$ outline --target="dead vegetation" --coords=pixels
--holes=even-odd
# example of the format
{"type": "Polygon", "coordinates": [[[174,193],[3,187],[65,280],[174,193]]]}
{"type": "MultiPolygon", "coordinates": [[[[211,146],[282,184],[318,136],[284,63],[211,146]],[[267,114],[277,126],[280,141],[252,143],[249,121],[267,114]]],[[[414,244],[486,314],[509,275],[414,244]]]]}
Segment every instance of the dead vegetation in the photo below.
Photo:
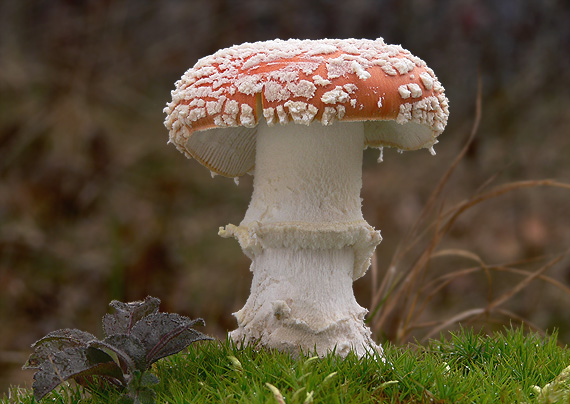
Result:
{"type": "Polygon", "coordinates": [[[413,338],[424,340],[435,337],[441,332],[461,324],[468,325],[476,324],[480,326],[502,324],[509,321],[519,323],[544,334],[543,324],[538,325],[528,318],[507,307],[512,298],[530,288],[543,288],[537,282],[542,281],[559,290],[570,300],[570,287],[546,273],[554,267],[564,262],[570,252],[570,247],[555,254],[534,257],[513,262],[498,264],[487,264],[482,256],[470,250],[468,246],[464,248],[445,248],[445,239],[460,216],[470,209],[476,209],[489,200],[527,188],[539,192],[541,187],[551,187],[570,192],[570,184],[550,179],[514,181],[491,187],[495,178],[491,178],[483,184],[469,197],[449,207],[446,206],[445,188],[451,176],[465,156],[477,134],[482,114],[482,84],[479,76],[479,81],[474,122],[466,144],[449,166],[430,195],[419,217],[400,241],[385,272],[380,271],[376,254],[373,258],[372,269],[372,291],[370,325],[375,334],[384,335],[397,343],[403,343],[413,338]],[[438,318],[425,318],[426,309],[437,295],[461,278],[471,278],[480,273],[484,275],[483,281],[471,281],[474,288],[487,298],[483,303],[458,311],[453,308],[443,309],[438,318]],[[437,270],[443,258],[458,258],[471,265],[446,266],[446,271],[437,270]],[[513,284],[496,286],[496,279],[507,273],[514,275],[517,279],[513,284]],[[406,262],[409,255],[413,256],[412,261],[406,262]],[[522,269],[526,265],[531,265],[532,269],[522,269]]]}

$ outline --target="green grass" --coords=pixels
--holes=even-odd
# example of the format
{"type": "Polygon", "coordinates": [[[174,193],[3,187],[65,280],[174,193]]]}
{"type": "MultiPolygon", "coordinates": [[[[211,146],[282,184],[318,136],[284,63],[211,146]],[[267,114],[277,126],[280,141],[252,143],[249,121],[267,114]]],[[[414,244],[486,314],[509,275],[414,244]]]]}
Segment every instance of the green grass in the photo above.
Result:
{"type": "MultiPolygon", "coordinates": [[[[570,349],[557,345],[556,334],[546,337],[508,328],[504,332],[486,336],[463,330],[429,342],[427,346],[410,345],[404,348],[385,344],[385,362],[375,355],[360,359],[350,355],[345,360],[331,355],[324,358],[308,357],[293,358],[286,354],[247,347],[242,349],[229,342],[208,342],[193,344],[187,351],[159,361],[153,369],[162,382],[156,387],[160,403],[384,403],[413,403],[424,402],[447,403],[527,403],[570,402],[570,377],[564,373],[564,379],[545,389],[551,395],[539,397],[539,391],[535,386],[543,387],[557,378],[570,363],[570,349]]],[[[48,395],[43,401],[53,403],[111,403],[117,400],[116,394],[109,391],[99,392],[88,398],[77,386],[67,385],[48,395]]],[[[29,391],[12,389],[12,398],[4,399],[3,403],[35,403],[29,391]]]]}

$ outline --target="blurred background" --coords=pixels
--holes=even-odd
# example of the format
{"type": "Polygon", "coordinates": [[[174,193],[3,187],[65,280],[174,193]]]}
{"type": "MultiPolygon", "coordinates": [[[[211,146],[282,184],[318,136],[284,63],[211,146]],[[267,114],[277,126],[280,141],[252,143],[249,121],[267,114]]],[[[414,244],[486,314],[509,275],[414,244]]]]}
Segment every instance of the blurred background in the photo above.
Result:
{"type": "MultiPolygon", "coordinates": [[[[112,299],[131,301],[151,295],[162,299],[161,309],[206,319],[205,333],[221,338],[236,325],[231,313],[242,307],[248,295],[251,279],[248,261],[235,241],[217,237],[217,227],[242,221],[251,193],[251,178],[243,178],[237,187],[231,179],[211,178],[209,171],[166,145],[168,136],[162,111],[178,78],[200,58],[232,44],[278,38],[383,38],[388,43],[400,44],[427,62],[445,87],[452,115],[433,157],[426,151],[403,153],[386,149],[383,163],[376,164],[377,151],[365,151],[363,213],[370,224],[382,232],[384,240],[377,250],[379,282],[405,232],[414,224],[430,194],[465,143],[474,121],[478,76],[482,81],[482,116],[477,136],[443,192],[446,208],[473,195],[486,183],[497,185],[513,181],[551,178],[570,183],[570,2],[563,0],[189,0],[140,1],[136,0],[2,0],[0,10],[0,396],[10,383],[30,386],[32,373],[19,371],[30,352],[29,345],[54,329],[72,327],[101,335],[100,321],[112,299]]],[[[570,247],[570,190],[531,187],[482,203],[462,215],[439,247],[471,251],[491,266],[524,261],[525,269],[535,269],[570,247]]],[[[508,309],[545,330],[559,329],[561,342],[570,343],[570,297],[560,288],[539,279],[512,298],[508,309]]],[[[490,288],[483,275],[454,279],[431,300],[424,320],[450,318],[457,312],[484,304],[490,288]]],[[[546,273],[562,285],[570,285],[570,259],[566,255],[546,273]]],[[[370,308],[372,271],[354,284],[359,304],[370,308]]],[[[434,260],[433,269],[439,274],[474,265],[457,258],[434,260]]],[[[507,272],[494,280],[495,293],[522,280],[507,272]]],[[[388,325],[378,337],[382,342],[395,335],[388,325]]],[[[488,320],[498,328],[510,318],[488,320]]]]}

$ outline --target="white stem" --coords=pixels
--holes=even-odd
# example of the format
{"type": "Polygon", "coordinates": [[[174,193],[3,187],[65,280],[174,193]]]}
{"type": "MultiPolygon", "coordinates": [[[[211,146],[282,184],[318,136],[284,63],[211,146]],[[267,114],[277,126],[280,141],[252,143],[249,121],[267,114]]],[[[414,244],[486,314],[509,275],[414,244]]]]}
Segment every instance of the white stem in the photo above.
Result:
{"type": "Polygon", "coordinates": [[[239,328],[232,333],[233,339],[249,341],[260,340],[263,345],[293,352],[317,350],[320,356],[333,349],[345,356],[351,348],[361,355],[371,348],[379,350],[370,337],[370,331],[363,322],[366,311],[356,303],[352,288],[353,280],[363,275],[369,265],[372,252],[381,239],[379,234],[362,218],[360,192],[364,133],[362,123],[352,122],[324,126],[318,123],[307,126],[293,124],[270,127],[262,124],[258,126],[254,190],[248,210],[240,226],[228,225],[221,235],[236,237],[245,252],[252,260],[251,269],[254,275],[251,294],[245,306],[236,315],[239,328]]]}
{"type": "Polygon", "coordinates": [[[364,131],[362,122],[338,123],[326,127],[317,122],[309,126],[294,124],[274,126],[259,125],[257,135],[256,160],[253,196],[242,225],[257,221],[268,223],[288,222],[319,223],[362,221],[360,192],[362,184],[362,164],[364,140],[364,131]]]}

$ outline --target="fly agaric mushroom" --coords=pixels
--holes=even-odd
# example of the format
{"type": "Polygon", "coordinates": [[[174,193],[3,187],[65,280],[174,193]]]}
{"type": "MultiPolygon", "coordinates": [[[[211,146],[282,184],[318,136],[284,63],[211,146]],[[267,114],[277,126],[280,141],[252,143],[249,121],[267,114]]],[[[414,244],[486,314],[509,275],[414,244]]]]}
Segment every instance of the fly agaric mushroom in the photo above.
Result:
{"type": "Polygon", "coordinates": [[[401,150],[432,149],[437,137],[444,129],[448,116],[448,102],[441,84],[426,63],[399,46],[385,44],[383,40],[326,40],[278,40],[237,45],[203,58],[178,81],[165,111],[171,142],[186,156],[196,159],[214,173],[236,178],[246,173],[254,174],[252,198],[242,223],[219,229],[222,237],[235,237],[252,263],[253,278],[250,296],[244,307],[235,314],[239,327],[230,334],[235,341],[258,342],[265,346],[291,352],[316,352],[321,356],[332,350],[344,357],[352,348],[359,356],[371,349],[381,352],[364,323],[365,309],[357,304],[351,284],[367,271],[373,251],[382,238],[364,219],[361,212],[362,156],[365,147],[395,147],[401,150]]]}

